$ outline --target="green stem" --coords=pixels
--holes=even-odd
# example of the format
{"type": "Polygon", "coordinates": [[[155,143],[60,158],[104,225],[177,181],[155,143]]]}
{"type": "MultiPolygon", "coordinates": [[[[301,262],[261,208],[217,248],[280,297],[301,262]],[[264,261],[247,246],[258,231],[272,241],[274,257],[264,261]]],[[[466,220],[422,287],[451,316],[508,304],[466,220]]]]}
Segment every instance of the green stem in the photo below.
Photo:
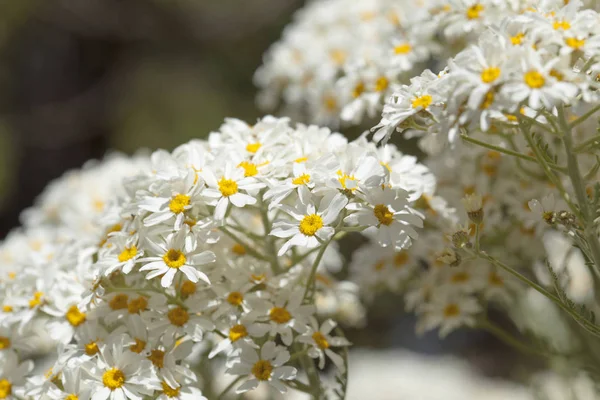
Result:
{"type": "Polygon", "coordinates": [[[600,144],[600,135],[597,135],[593,137],[576,146],[575,145],[574,151],[575,153],[579,153],[586,149],[586,147],[590,146],[591,144],[598,143],[600,144]]]}
{"type": "Polygon", "coordinates": [[[563,108],[558,108],[559,123],[564,133],[563,137],[563,141],[567,158],[568,174],[570,178],[580,210],[581,220],[581,225],[583,228],[583,233],[588,245],[590,252],[589,256],[594,263],[597,269],[600,268],[600,242],[595,231],[594,221],[595,217],[593,211],[590,207],[582,176],[580,172],[576,154],[574,153],[572,131],[570,126],[566,122],[563,108]]]}
{"type": "MultiPolygon", "coordinates": [[[[494,151],[516,157],[520,159],[525,160],[531,162],[538,163],[537,158],[527,155],[498,146],[494,145],[484,142],[478,140],[470,137],[464,134],[461,134],[461,138],[466,141],[477,145],[483,147],[487,148],[494,151]]],[[[548,163],[550,167],[558,171],[562,172],[566,172],[565,168],[552,163],[548,163]]]]}
{"type": "Polygon", "coordinates": [[[568,130],[572,130],[575,127],[586,121],[587,119],[598,111],[600,110],[600,105],[594,107],[590,110],[574,121],[567,125],[568,126],[568,130]]]}
{"type": "Polygon", "coordinates": [[[270,234],[272,227],[271,223],[268,217],[268,209],[262,200],[262,194],[261,196],[260,207],[261,217],[263,225],[264,233],[266,238],[267,250],[271,256],[269,261],[270,261],[273,272],[276,275],[280,275],[282,271],[277,254],[278,253],[275,244],[275,240],[273,236],[270,236],[270,234]]]}
{"type": "Polygon", "coordinates": [[[577,214],[578,211],[571,201],[569,196],[564,187],[561,181],[556,176],[552,171],[546,160],[542,154],[540,150],[533,140],[533,138],[528,128],[526,128],[520,123],[520,128],[522,133],[526,140],[529,146],[533,151],[538,162],[542,167],[547,177],[551,182],[559,191],[561,195],[573,213],[577,214]]]}
{"type": "Polygon", "coordinates": [[[221,393],[217,398],[217,400],[219,400],[223,399],[228,392],[238,383],[245,377],[243,376],[239,376],[228,385],[221,393]]]}
{"type": "Polygon", "coordinates": [[[306,300],[311,287],[313,286],[318,266],[323,256],[326,249],[331,241],[331,239],[324,243],[320,249],[314,262],[311,268],[310,274],[306,283],[306,287],[303,299],[306,300]]]}
{"type": "Polygon", "coordinates": [[[476,327],[483,329],[491,333],[503,342],[508,345],[514,348],[523,353],[528,354],[534,355],[546,358],[552,357],[552,355],[531,347],[524,343],[502,328],[501,327],[486,319],[477,322],[476,327]]]}

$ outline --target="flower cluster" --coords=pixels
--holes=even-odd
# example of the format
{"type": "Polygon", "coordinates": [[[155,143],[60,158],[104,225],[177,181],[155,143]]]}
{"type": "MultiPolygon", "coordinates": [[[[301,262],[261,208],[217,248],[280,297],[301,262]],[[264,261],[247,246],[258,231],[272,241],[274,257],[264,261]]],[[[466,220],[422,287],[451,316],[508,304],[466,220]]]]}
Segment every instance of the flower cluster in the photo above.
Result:
{"type": "MultiPolygon", "coordinates": [[[[313,2],[297,13],[295,20],[285,31],[282,39],[267,52],[263,66],[256,72],[255,81],[260,88],[259,102],[264,108],[273,109],[281,98],[286,106],[285,111],[319,124],[336,125],[342,121],[347,124],[359,124],[366,115],[371,120],[380,112],[384,101],[396,92],[395,87],[416,75],[427,65],[439,63],[454,55],[467,44],[474,42],[487,27],[499,25],[503,19],[535,8],[537,1],[454,0],[446,1],[371,0],[367,1],[329,0],[313,2]]],[[[558,1],[545,1],[550,6],[564,2],[558,1]]]]}
{"type": "MultiPolygon", "coordinates": [[[[360,322],[360,307],[351,283],[337,280],[334,273],[341,268],[342,258],[333,242],[349,232],[361,232],[386,251],[398,252],[411,247],[424,216],[413,207],[423,195],[433,196],[435,180],[428,169],[391,146],[379,148],[362,137],[353,142],[322,127],[299,125],[291,128],[288,120],[267,117],[252,125],[231,118],[205,141],[194,140],[170,152],[156,151],[137,173],[116,184],[101,216],[87,220],[97,222],[95,233],[32,253],[37,267],[28,266],[28,285],[19,285],[17,298],[13,285],[3,285],[5,313],[1,322],[7,362],[16,363],[23,358],[20,346],[30,343],[26,335],[35,320],[50,335],[48,347],[59,346],[58,358],[45,378],[15,379],[12,367],[1,374],[7,392],[53,399],[74,398],[117,399],[153,396],[162,399],[202,399],[202,381],[197,368],[200,358],[226,357],[227,373],[242,378],[235,389],[239,393],[257,388],[262,381],[279,391],[322,385],[316,367],[322,369],[329,359],[340,375],[346,372],[346,360],[340,350],[349,345],[331,316],[347,324],[360,322]],[[299,382],[299,370],[316,361],[317,365],[303,371],[308,374],[309,383],[299,382]],[[58,263],[57,268],[47,268],[48,263],[58,263]]],[[[45,194],[42,205],[26,214],[31,221],[39,221],[55,196],[45,194]]],[[[67,217],[55,226],[68,230],[67,217]]],[[[30,361],[19,368],[31,369],[30,361]]]]}

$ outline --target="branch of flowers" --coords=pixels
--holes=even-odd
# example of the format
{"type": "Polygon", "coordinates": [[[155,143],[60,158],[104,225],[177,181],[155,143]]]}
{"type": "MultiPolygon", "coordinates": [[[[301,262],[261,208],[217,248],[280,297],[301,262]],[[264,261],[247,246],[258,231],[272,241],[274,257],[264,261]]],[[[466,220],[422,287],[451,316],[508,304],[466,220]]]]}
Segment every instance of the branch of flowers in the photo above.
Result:
{"type": "MultiPolygon", "coordinates": [[[[470,137],[464,134],[461,134],[461,138],[466,141],[476,145],[487,148],[494,151],[516,157],[520,159],[536,163],[538,163],[537,158],[527,155],[514,151],[498,146],[486,143],[470,137]]],[[[566,168],[552,163],[548,163],[549,166],[554,169],[561,172],[566,173],[566,168]]]]}
{"type": "Polygon", "coordinates": [[[462,249],[469,254],[486,260],[496,266],[501,268],[549,299],[568,314],[588,331],[596,336],[600,336],[600,329],[595,325],[590,322],[565,305],[560,298],[556,296],[541,286],[531,280],[514,269],[505,264],[483,251],[475,252],[465,247],[462,249]]]}
{"type": "Polygon", "coordinates": [[[483,319],[476,322],[476,327],[487,331],[495,336],[503,342],[508,345],[523,353],[534,355],[546,358],[550,358],[556,355],[550,354],[534,348],[521,341],[505,330],[501,327],[487,319],[483,319]]]}
{"type": "Polygon", "coordinates": [[[272,229],[271,223],[268,217],[268,209],[264,205],[261,194],[260,211],[266,240],[267,248],[270,255],[270,262],[272,267],[273,273],[277,275],[281,273],[282,271],[277,254],[277,249],[275,245],[275,238],[269,235],[272,229]]]}
{"type": "Polygon", "coordinates": [[[520,129],[528,144],[534,153],[535,156],[539,163],[543,168],[546,175],[551,182],[559,191],[562,197],[568,205],[571,210],[574,214],[579,215],[579,211],[574,205],[571,200],[569,195],[566,191],[560,180],[554,174],[551,169],[546,160],[541,153],[540,150],[533,140],[533,138],[528,128],[526,128],[523,124],[519,124],[520,129]]]}
{"type": "Polygon", "coordinates": [[[217,400],[219,400],[223,399],[228,392],[238,383],[245,377],[243,376],[239,376],[230,383],[220,394],[217,398],[217,400]]]}
{"type": "Polygon", "coordinates": [[[570,178],[581,213],[580,214],[581,218],[580,222],[583,229],[584,236],[590,249],[591,257],[597,269],[600,268],[600,242],[595,232],[593,211],[589,208],[589,203],[584,184],[580,171],[576,155],[573,148],[572,128],[567,124],[564,113],[564,110],[561,106],[558,110],[559,119],[559,123],[564,133],[563,138],[567,158],[568,174],[570,178]]]}
{"type": "Polygon", "coordinates": [[[575,127],[586,121],[586,120],[598,111],[600,110],[600,105],[594,107],[590,110],[574,121],[567,125],[569,130],[571,130],[575,127]]]}
{"type": "Polygon", "coordinates": [[[248,253],[254,257],[264,261],[269,261],[267,257],[259,253],[250,245],[242,239],[232,232],[229,231],[226,227],[222,226],[218,229],[238,243],[244,247],[248,253]]]}

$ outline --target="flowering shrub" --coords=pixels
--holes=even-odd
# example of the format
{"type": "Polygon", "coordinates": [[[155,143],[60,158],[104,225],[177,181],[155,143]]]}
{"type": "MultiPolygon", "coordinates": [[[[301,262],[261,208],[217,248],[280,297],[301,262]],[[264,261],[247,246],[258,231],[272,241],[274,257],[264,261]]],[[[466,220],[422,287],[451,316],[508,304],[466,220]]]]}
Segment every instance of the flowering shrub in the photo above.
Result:
{"type": "Polygon", "coordinates": [[[194,140],[175,149],[131,158],[115,156],[54,181],[33,208],[23,213],[23,228],[14,231],[0,246],[0,399],[102,400],[107,399],[199,399],[214,395],[214,369],[223,364],[230,385],[219,389],[217,398],[267,387],[274,392],[301,391],[318,398],[344,398],[347,384],[347,346],[342,327],[364,325],[365,307],[379,293],[389,291],[403,295],[405,308],[418,316],[417,331],[438,330],[441,337],[461,327],[485,329],[526,353],[545,357],[597,378],[599,326],[593,317],[598,308],[595,291],[600,265],[600,209],[598,111],[600,17],[590,4],[579,1],[479,1],[325,0],[309,3],[268,54],[256,75],[262,105],[273,105],[282,98],[287,113],[322,125],[343,126],[368,122],[374,127],[353,142],[323,126],[292,124],[288,118],[264,117],[253,125],[231,118],[205,140],[194,140]],[[403,153],[389,140],[399,136],[417,139],[425,160],[403,153]],[[348,234],[362,235],[364,243],[348,258],[340,253],[337,242],[348,234]],[[487,317],[490,310],[503,311],[523,334],[517,337],[487,317]],[[539,317],[538,305],[568,337],[565,341],[539,317]],[[42,356],[56,353],[44,375],[42,356]]]}

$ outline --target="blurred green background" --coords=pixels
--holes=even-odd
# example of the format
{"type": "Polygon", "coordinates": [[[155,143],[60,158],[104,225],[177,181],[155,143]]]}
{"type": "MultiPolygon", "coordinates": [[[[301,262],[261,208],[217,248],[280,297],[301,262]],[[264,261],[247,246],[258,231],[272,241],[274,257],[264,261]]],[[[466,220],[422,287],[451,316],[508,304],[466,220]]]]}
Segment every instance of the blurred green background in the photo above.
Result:
{"type": "Polygon", "coordinates": [[[31,204],[47,183],[69,169],[81,166],[87,159],[101,157],[109,148],[131,153],[141,148],[172,148],[192,138],[202,137],[219,127],[225,117],[237,117],[251,122],[261,115],[254,102],[255,90],[252,77],[266,49],[279,38],[284,27],[304,1],[294,0],[229,0],[213,1],[191,0],[19,0],[2,2],[0,9],[0,226],[2,237],[18,223],[18,212],[31,204]]]}

